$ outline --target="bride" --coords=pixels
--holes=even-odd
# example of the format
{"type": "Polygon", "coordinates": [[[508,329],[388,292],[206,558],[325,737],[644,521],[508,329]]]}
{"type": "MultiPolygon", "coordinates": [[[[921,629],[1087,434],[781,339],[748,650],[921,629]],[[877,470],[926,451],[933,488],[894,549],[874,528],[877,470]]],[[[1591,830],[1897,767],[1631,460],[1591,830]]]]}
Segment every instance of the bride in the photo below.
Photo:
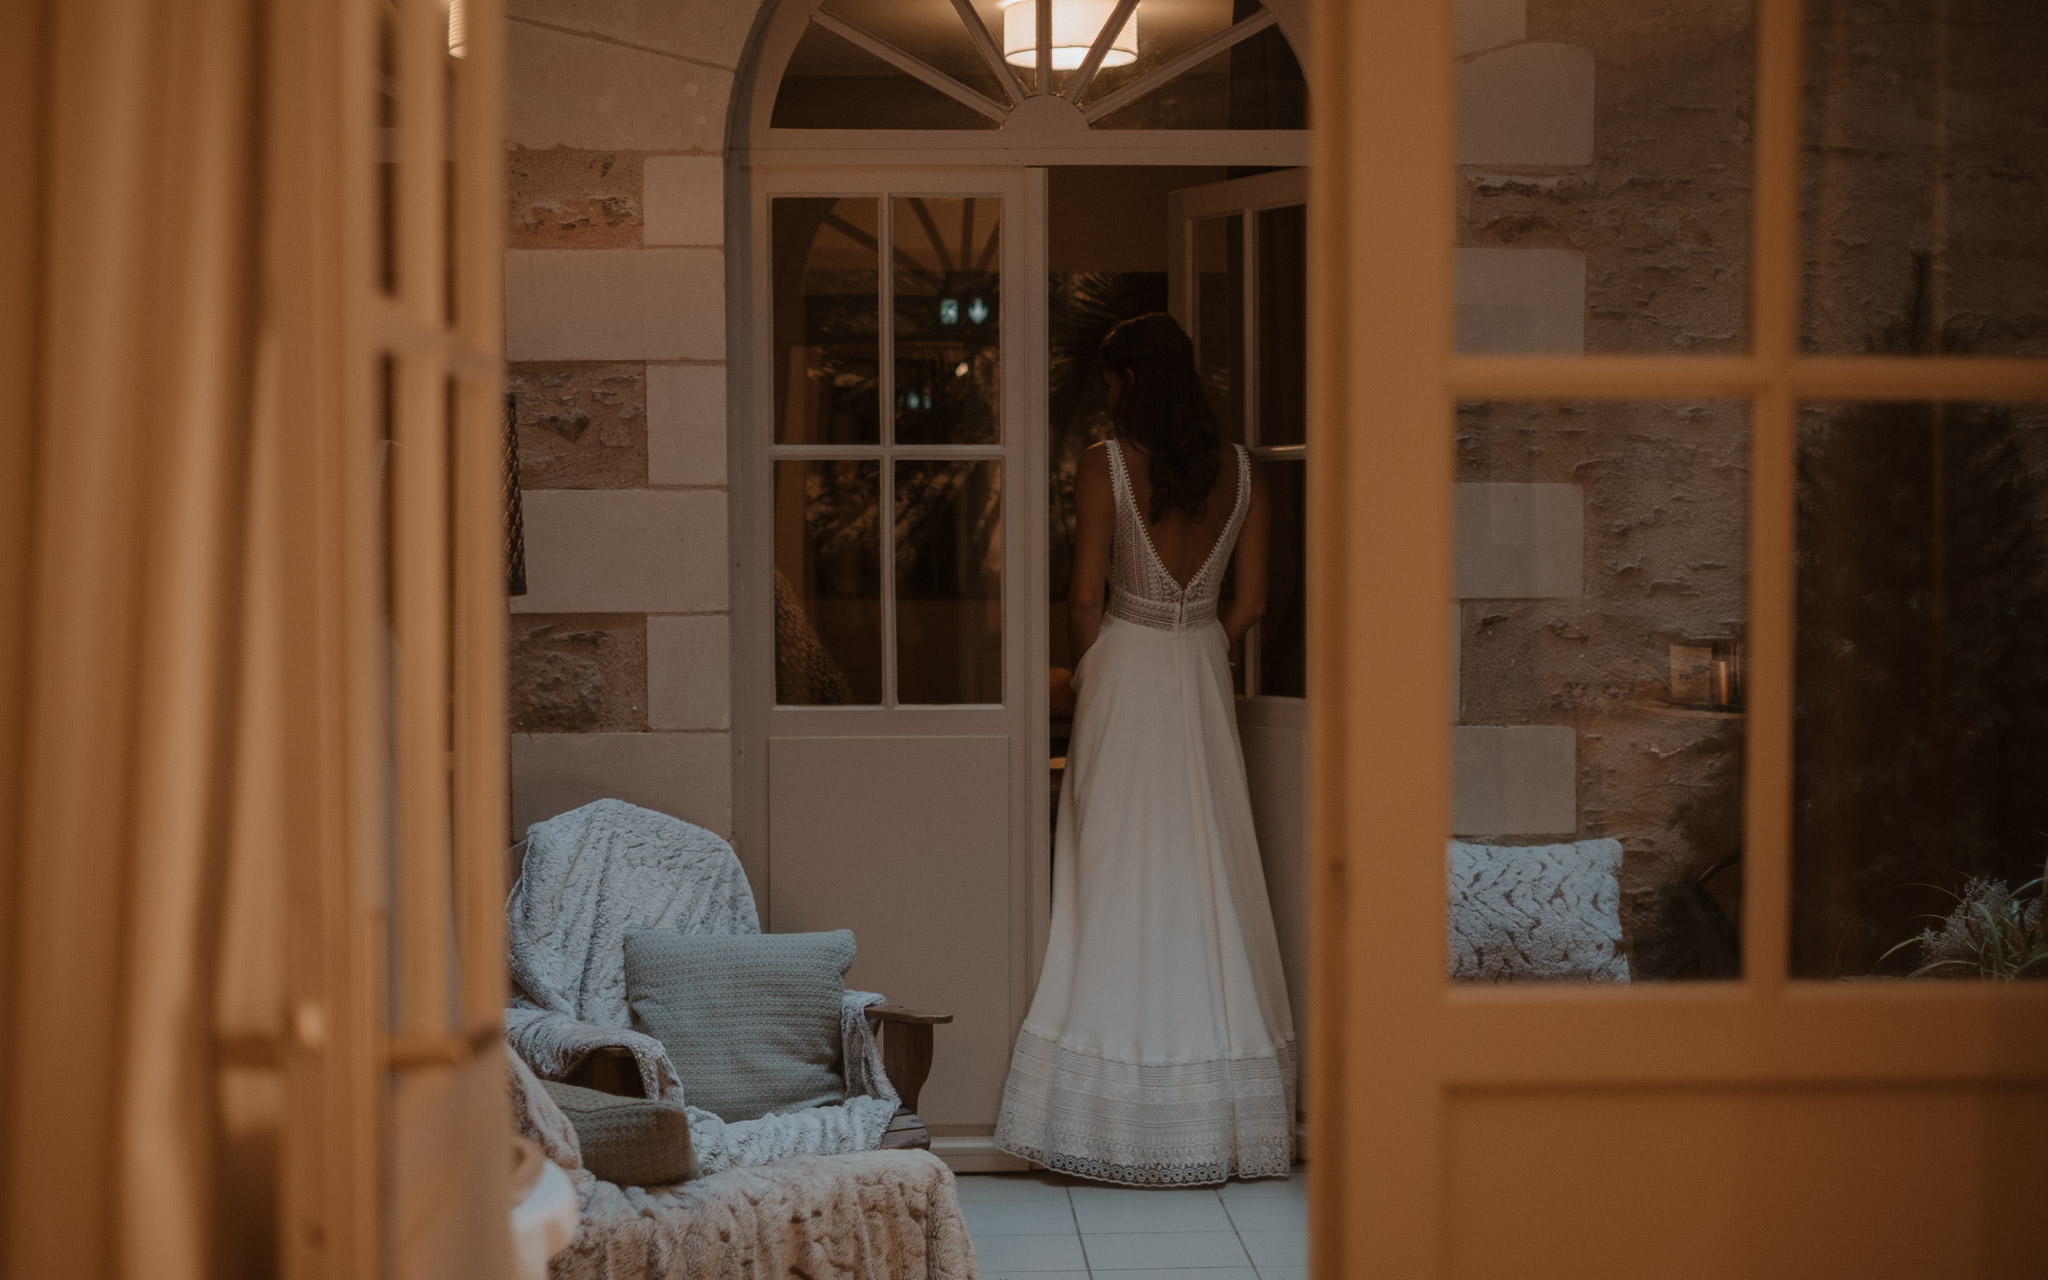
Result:
{"type": "Polygon", "coordinates": [[[1235,717],[1228,649],[1265,610],[1269,504],[1246,449],[1226,443],[1201,390],[1191,341],[1169,316],[1155,312],[1117,325],[1100,351],[1115,423],[1113,438],[1085,452],[1077,472],[1078,532],[1070,607],[1077,701],[1056,833],[1052,933],[1037,991],[1015,1048],[995,1138],[1000,1148],[1066,1174],[1134,1186],[1175,1186],[1288,1173],[1293,1157],[1296,1068],[1293,1029],[1253,825],[1235,717]],[[1218,613],[1225,567],[1234,568],[1234,595],[1218,613]]]}

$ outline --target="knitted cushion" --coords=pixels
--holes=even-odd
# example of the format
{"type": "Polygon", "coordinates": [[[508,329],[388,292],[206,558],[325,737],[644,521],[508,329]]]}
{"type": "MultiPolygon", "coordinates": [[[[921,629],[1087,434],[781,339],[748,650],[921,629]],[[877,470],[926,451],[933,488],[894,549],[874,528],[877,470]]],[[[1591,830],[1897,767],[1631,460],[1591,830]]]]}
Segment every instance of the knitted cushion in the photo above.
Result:
{"type": "Polygon", "coordinates": [[[1618,876],[1624,852],[1619,842],[1610,838],[1549,845],[1501,846],[1451,841],[1448,853],[1449,908],[1448,919],[1450,976],[1456,981],[1510,981],[1535,978],[1627,982],[1630,978],[1619,911],[1618,876]]]}
{"type": "Polygon", "coordinates": [[[625,938],[626,993],[634,1028],[661,1041],[678,1073],[685,1101],[733,1122],[845,1101],[840,1022],[844,975],[857,953],[850,931],[804,934],[682,934],[666,930],[629,931],[625,938]]]}
{"type": "Polygon", "coordinates": [[[542,1086],[568,1118],[576,1133],[584,1167],[605,1181],[624,1186],[657,1186],[684,1182],[695,1170],[686,1109],[682,1102],[623,1097],[556,1081],[541,1081],[542,1086]]]}

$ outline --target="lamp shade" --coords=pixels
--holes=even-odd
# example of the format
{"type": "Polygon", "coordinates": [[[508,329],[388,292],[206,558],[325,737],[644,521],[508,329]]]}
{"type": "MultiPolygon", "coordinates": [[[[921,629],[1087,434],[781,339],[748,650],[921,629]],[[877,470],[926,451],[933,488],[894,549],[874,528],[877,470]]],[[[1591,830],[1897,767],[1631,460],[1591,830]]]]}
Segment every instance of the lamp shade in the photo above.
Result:
{"type": "MultiPolygon", "coordinates": [[[[1115,8],[1115,0],[1046,0],[1052,6],[1052,68],[1057,71],[1078,70],[1115,8]]],[[[1003,40],[1005,61],[1020,67],[1035,67],[1037,54],[1036,0],[1003,0],[1003,40]]],[[[1116,35],[1101,64],[1105,68],[1127,65],[1137,58],[1137,16],[1135,8],[1121,31],[1116,35]]]]}

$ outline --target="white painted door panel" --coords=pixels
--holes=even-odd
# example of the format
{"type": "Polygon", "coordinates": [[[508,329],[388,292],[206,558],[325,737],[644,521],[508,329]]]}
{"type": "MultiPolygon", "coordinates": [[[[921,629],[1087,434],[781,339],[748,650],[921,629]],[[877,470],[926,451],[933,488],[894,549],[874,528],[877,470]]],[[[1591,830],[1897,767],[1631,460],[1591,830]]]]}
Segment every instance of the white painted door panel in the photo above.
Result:
{"type": "Polygon", "coordinates": [[[934,1071],[920,1100],[920,1115],[933,1126],[989,1123],[999,1102],[1012,1042],[1011,993],[1016,984],[1021,949],[1009,855],[1012,749],[1007,736],[770,738],[769,760],[772,866],[768,911],[778,933],[850,928],[858,939],[858,959],[846,978],[849,988],[878,991],[896,1003],[955,1014],[955,1022],[936,1028],[934,1071]]]}

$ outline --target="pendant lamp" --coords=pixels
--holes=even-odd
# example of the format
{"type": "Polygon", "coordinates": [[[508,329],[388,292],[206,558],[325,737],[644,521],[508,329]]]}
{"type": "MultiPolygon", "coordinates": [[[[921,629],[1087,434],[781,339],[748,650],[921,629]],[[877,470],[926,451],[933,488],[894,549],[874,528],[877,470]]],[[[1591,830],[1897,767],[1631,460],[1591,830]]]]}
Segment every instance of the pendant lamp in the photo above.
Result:
{"type": "MultiPolygon", "coordinates": [[[[1052,6],[1052,68],[1058,72],[1078,69],[1116,7],[1115,0],[1044,0],[1052,6]]],[[[1003,0],[1003,40],[1005,60],[1016,67],[1035,67],[1037,55],[1037,0],[1003,0]]],[[[1137,58],[1137,16],[1135,8],[1100,63],[1105,68],[1128,65],[1137,58]]]]}

